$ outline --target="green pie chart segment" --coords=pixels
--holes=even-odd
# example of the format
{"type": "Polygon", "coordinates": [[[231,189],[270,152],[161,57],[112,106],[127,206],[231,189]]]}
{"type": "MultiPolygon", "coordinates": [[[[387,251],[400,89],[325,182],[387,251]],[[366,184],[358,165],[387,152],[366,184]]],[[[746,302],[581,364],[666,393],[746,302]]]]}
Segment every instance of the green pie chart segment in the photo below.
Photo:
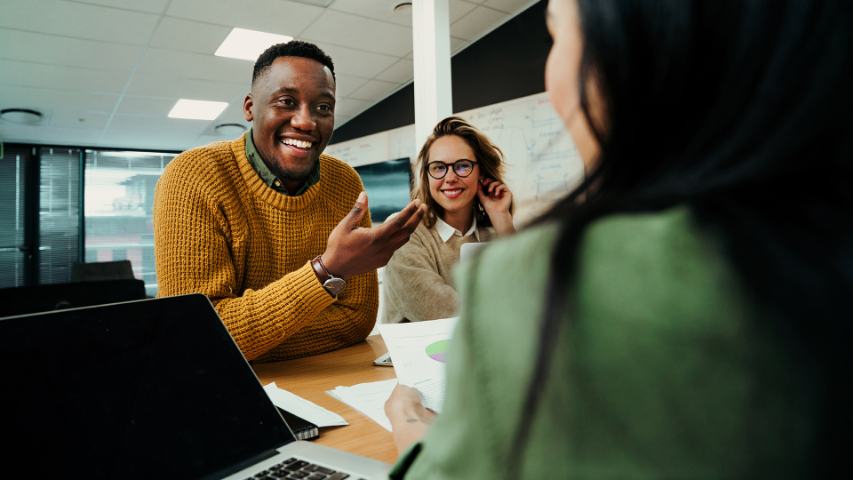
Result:
{"type": "Polygon", "coordinates": [[[449,340],[441,340],[431,344],[426,347],[426,353],[430,358],[434,360],[442,363],[446,363],[446,355],[448,348],[449,344],[449,340]]]}

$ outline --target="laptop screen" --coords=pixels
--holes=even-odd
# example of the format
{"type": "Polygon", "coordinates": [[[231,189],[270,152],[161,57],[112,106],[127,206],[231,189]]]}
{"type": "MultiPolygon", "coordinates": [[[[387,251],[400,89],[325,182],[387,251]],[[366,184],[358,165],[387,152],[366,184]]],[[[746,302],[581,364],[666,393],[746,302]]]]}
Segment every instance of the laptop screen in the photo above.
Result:
{"type": "Polygon", "coordinates": [[[188,295],[0,319],[0,377],[4,385],[0,401],[5,448],[3,471],[9,472],[9,462],[28,473],[83,474],[93,478],[147,478],[187,476],[194,478],[221,472],[293,440],[293,436],[259,384],[247,362],[236,347],[207,298],[201,295],[188,295]]]}

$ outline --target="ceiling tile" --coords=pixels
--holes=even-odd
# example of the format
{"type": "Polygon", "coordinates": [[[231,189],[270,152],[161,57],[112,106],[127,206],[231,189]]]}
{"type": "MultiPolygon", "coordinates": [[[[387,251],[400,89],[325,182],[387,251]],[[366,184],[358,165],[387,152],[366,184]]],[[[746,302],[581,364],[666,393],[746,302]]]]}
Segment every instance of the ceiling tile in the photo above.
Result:
{"type": "Polygon", "coordinates": [[[335,68],[336,75],[340,73],[358,76],[365,78],[372,78],[378,73],[384,70],[397,61],[397,57],[393,56],[357,50],[321,42],[315,42],[328,55],[332,58],[335,68]]]}
{"type": "Polygon", "coordinates": [[[181,150],[201,145],[197,140],[212,121],[191,120],[127,115],[116,115],[104,132],[100,140],[102,144],[113,145],[132,145],[136,148],[167,150],[181,150]]]}
{"type": "Polygon", "coordinates": [[[189,51],[207,54],[213,54],[230,32],[232,28],[222,26],[196,22],[176,18],[164,17],[154,33],[150,43],[151,46],[184,51],[189,51]]]}
{"type": "Polygon", "coordinates": [[[146,45],[157,22],[159,16],[150,14],[79,3],[74,3],[57,0],[3,0],[3,13],[0,17],[0,26],[30,31],[112,42],[146,45]]]}
{"type": "Polygon", "coordinates": [[[0,138],[12,139],[16,142],[25,143],[32,143],[46,145],[72,145],[87,146],[94,145],[97,141],[101,133],[101,129],[62,128],[45,125],[33,126],[10,125],[0,122],[0,138]]]}
{"type": "Polygon", "coordinates": [[[350,96],[350,94],[364,85],[368,80],[363,78],[343,75],[336,75],[336,97],[345,97],[350,96]]]}
{"type": "Polygon", "coordinates": [[[470,42],[460,38],[451,37],[451,56],[457,53],[471,44],[470,42]]]}
{"type": "Polygon", "coordinates": [[[183,97],[197,96],[203,99],[217,99],[231,103],[241,103],[250,88],[249,72],[244,83],[231,83],[192,79],[174,78],[161,74],[148,74],[136,73],[130,83],[126,93],[132,95],[175,99],[183,97]]]}
{"type": "Polygon", "coordinates": [[[121,70],[130,73],[131,69],[142,59],[145,48],[140,46],[133,46],[87,40],[81,40],[42,34],[4,29],[0,28],[0,57],[8,59],[22,60],[41,63],[47,63],[104,70],[121,70]]]}
{"type": "Polygon", "coordinates": [[[456,22],[451,27],[451,36],[458,37],[469,41],[473,41],[481,37],[485,33],[496,27],[508,17],[506,14],[484,7],[478,7],[469,13],[456,22]]]}
{"type": "MultiPolygon", "coordinates": [[[[357,1],[349,0],[338,0],[330,5],[329,9],[338,11],[345,12],[386,22],[394,23],[403,26],[412,27],[412,10],[408,9],[402,12],[394,12],[392,7],[399,2],[392,0],[361,0],[357,1]]],[[[449,15],[451,24],[476,7],[476,4],[463,0],[453,0],[449,2],[449,15]]]]}
{"type": "Polygon", "coordinates": [[[128,132],[167,134],[181,133],[199,135],[212,121],[200,120],[177,119],[166,117],[141,116],[133,115],[126,115],[116,114],[107,128],[106,134],[116,133],[121,131],[128,132]]]}
{"type": "Polygon", "coordinates": [[[245,121],[243,111],[242,102],[230,104],[210,126],[221,123],[239,123],[249,127],[251,126],[251,122],[245,121]]]}
{"type": "Polygon", "coordinates": [[[411,29],[393,24],[369,19],[327,9],[319,19],[299,36],[311,41],[321,43],[328,43],[347,46],[363,50],[397,56],[404,56],[412,47],[411,29]]]}
{"type": "Polygon", "coordinates": [[[323,7],[327,7],[328,6],[334,2],[334,0],[292,0],[298,3],[301,3],[323,7]]]}
{"type": "Polygon", "coordinates": [[[254,0],[250,1],[238,0],[172,0],[166,15],[232,27],[240,27],[296,37],[323,12],[323,8],[284,0],[254,0]]]}
{"type": "Polygon", "coordinates": [[[412,80],[414,75],[413,66],[413,61],[408,59],[400,59],[399,61],[381,73],[376,76],[377,79],[391,82],[401,84],[407,83],[412,80]]]}
{"type": "Polygon", "coordinates": [[[481,3],[485,6],[505,12],[505,13],[514,14],[523,9],[525,9],[535,3],[537,3],[536,0],[486,0],[481,3]]]}
{"type": "Polygon", "coordinates": [[[169,112],[176,102],[178,98],[170,99],[132,96],[128,95],[123,97],[120,102],[116,113],[123,115],[127,114],[152,116],[163,119],[168,117],[169,112]]]}
{"type": "Polygon", "coordinates": [[[336,116],[339,114],[343,116],[354,116],[361,112],[370,106],[372,102],[348,98],[340,98],[336,103],[335,110],[336,116]]]}
{"type": "Polygon", "coordinates": [[[450,1],[450,22],[451,24],[455,22],[474,9],[477,5],[468,1],[456,0],[458,1],[450,1]]]}
{"type": "Polygon", "coordinates": [[[398,2],[391,0],[361,0],[357,1],[347,0],[336,0],[328,7],[332,10],[354,14],[364,17],[405,26],[411,26],[411,9],[407,9],[396,13],[393,8],[398,2]]]}
{"type": "Polygon", "coordinates": [[[237,83],[242,82],[250,82],[252,69],[252,63],[247,61],[186,52],[149,48],[146,53],[145,57],[139,68],[140,72],[152,74],[162,74],[162,72],[168,72],[170,76],[187,78],[204,79],[237,83]]]}
{"type": "Polygon", "coordinates": [[[54,127],[102,130],[106,125],[109,114],[102,112],[96,112],[73,110],[62,109],[53,112],[49,124],[54,127]]]}
{"type": "Polygon", "coordinates": [[[398,83],[394,83],[377,80],[372,80],[350,95],[351,98],[365,100],[373,102],[383,99],[399,87],[398,83]]]}
{"type": "Polygon", "coordinates": [[[39,88],[49,88],[62,90],[110,93],[120,94],[128,80],[128,75],[122,72],[99,71],[80,68],[5,60],[0,60],[0,84],[39,88]]]}
{"type": "Polygon", "coordinates": [[[71,94],[67,91],[37,88],[9,86],[0,89],[0,108],[32,108],[44,112],[53,110],[59,104],[65,109],[111,112],[118,100],[118,95],[89,93],[82,92],[71,94]]]}
{"type": "Polygon", "coordinates": [[[335,127],[336,129],[342,126],[354,118],[353,116],[343,115],[337,114],[336,112],[335,119],[335,127]]]}
{"type": "Polygon", "coordinates": [[[94,4],[113,7],[159,14],[163,12],[169,0],[66,0],[75,3],[94,4]]]}
{"type": "Polygon", "coordinates": [[[136,150],[152,150],[183,151],[190,148],[203,145],[208,142],[200,143],[195,140],[199,136],[194,133],[172,132],[166,131],[146,132],[130,129],[126,131],[106,130],[100,135],[95,143],[88,143],[88,145],[100,147],[129,149],[136,150]]]}

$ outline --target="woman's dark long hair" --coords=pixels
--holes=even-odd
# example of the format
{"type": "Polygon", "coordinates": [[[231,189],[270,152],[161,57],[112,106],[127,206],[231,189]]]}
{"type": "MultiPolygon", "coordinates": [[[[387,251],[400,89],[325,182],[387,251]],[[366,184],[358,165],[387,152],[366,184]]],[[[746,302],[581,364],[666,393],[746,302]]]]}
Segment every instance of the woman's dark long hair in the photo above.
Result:
{"type": "Polygon", "coordinates": [[[762,321],[761,328],[774,328],[821,368],[825,390],[819,393],[823,408],[819,445],[815,445],[817,474],[833,472],[844,461],[851,438],[850,352],[853,315],[853,62],[853,3],[843,0],[577,0],[583,40],[580,91],[582,109],[602,147],[600,155],[584,182],[538,221],[558,223],[534,373],[527,392],[513,452],[521,457],[545,382],[560,329],[570,327],[572,306],[567,298],[582,232],[592,222],[608,214],[657,211],[677,205],[688,205],[702,229],[719,236],[733,267],[751,290],[747,292],[772,322],[762,321]],[[593,82],[603,105],[604,121],[596,123],[590,112],[589,84],[593,82]]]}

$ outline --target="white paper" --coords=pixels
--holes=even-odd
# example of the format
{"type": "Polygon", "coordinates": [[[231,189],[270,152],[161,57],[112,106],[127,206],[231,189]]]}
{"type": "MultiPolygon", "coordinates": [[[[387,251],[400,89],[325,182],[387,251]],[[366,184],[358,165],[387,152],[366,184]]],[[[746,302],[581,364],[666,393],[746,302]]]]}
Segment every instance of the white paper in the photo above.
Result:
{"type": "Polygon", "coordinates": [[[447,347],[459,317],[453,317],[447,319],[395,324],[381,324],[379,328],[386,346],[391,356],[396,374],[400,384],[417,388],[422,394],[425,406],[437,412],[441,411],[445,388],[445,366],[447,347]]]}
{"type": "Polygon", "coordinates": [[[275,383],[271,383],[264,386],[264,389],[274,405],[308,421],[320,427],[339,426],[348,425],[345,419],[339,415],[311,402],[288,391],[280,388],[275,383]]]}
{"type": "Polygon", "coordinates": [[[384,411],[384,405],[397,383],[397,379],[359,384],[348,387],[346,386],[339,386],[332,390],[326,391],[329,395],[357,410],[371,419],[387,430],[391,432],[391,424],[384,411]]]}

